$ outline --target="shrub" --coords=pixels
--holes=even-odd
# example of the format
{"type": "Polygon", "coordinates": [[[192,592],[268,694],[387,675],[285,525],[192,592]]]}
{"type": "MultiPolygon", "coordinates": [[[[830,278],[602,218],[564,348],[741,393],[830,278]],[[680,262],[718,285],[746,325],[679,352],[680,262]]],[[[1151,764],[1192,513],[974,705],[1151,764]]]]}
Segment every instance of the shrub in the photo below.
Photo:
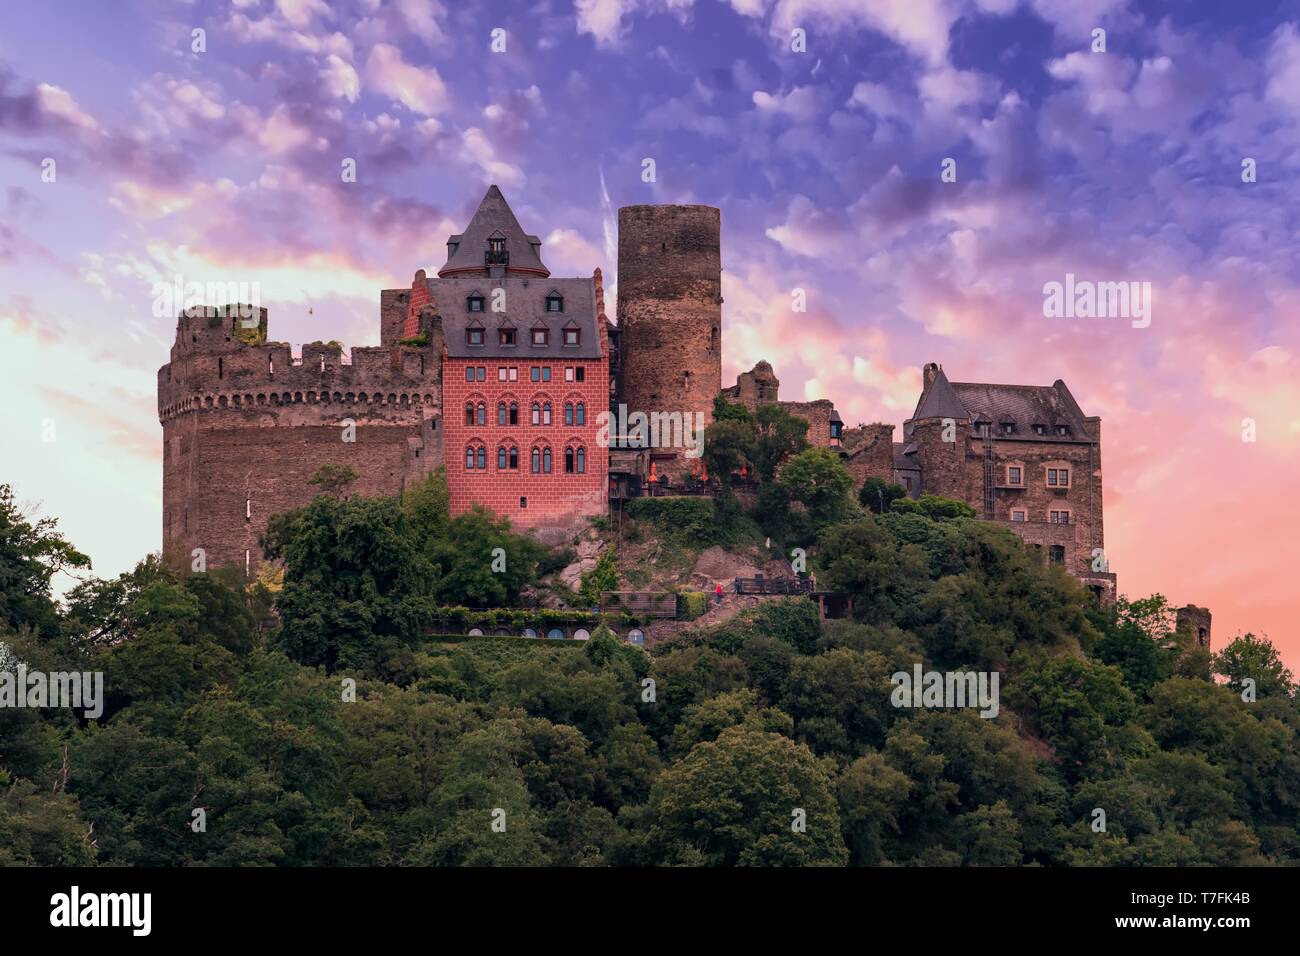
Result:
{"type": "Polygon", "coordinates": [[[714,541],[717,526],[715,509],[712,500],[702,497],[670,497],[650,498],[636,498],[627,505],[627,512],[630,517],[653,524],[663,539],[679,545],[706,546],[714,541]]]}
{"type": "Polygon", "coordinates": [[[580,584],[579,593],[584,602],[589,606],[600,605],[602,592],[617,590],[619,581],[613,547],[608,547],[597,563],[596,566],[582,575],[580,584]]]}
{"type": "Polygon", "coordinates": [[[934,495],[923,495],[918,499],[900,498],[892,503],[890,510],[895,513],[918,514],[936,520],[975,517],[975,510],[965,503],[957,500],[934,495]]]}
{"type": "Polygon", "coordinates": [[[678,618],[684,620],[695,620],[708,610],[709,595],[702,591],[687,591],[679,593],[677,602],[678,608],[678,618]]]}

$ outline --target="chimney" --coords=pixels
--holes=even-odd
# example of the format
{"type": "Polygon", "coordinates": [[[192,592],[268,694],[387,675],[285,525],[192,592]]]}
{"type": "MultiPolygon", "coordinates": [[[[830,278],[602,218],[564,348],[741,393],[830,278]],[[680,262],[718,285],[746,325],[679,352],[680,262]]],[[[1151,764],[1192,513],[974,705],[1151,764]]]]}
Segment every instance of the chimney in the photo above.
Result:
{"type": "Polygon", "coordinates": [[[938,374],[939,366],[935,363],[926,363],[923,367],[923,391],[929,388],[933,383],[938,374]]]}

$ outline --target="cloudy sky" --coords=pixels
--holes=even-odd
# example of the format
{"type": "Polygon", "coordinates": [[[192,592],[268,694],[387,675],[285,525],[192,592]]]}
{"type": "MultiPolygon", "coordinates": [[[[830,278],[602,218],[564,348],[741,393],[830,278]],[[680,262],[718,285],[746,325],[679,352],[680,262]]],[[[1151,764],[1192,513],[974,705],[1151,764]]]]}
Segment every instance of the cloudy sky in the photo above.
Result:
{"type": "Polygon", "coordinates": [[[1300,170],[1300,2],[1296,0],[572,0],[478,3],[431,0],[51,0],[7,7],[0,29],[0,405],[6,412],[0,479],[59,521],[104,576],[122,571],[161,543],[161,435],[153,390],[175,323],[152,313],[156,281],[258,281],[275,340],[377,344],[378,292],[443,263],[446,234],[460,231],[489,182],[499,184],[556,275],[614,274],[615,209],[631,202],[704,203],[722,208],[724,252],[724,380],[768,357],[788,399],[833,398],[847,423],[904,420],[916,401],[923,362],[940,361],[952,380],[1042,384],[1064,378],[1087,413],[1103,417],[1107,550],[1124,592],[1211,606],[1217,647],[1239,631],[1265,632],[1300,666],[1294,575],[1300,567],[1300,272],[1296,183],[1300,170]],[[1069,274],[1097,281],[1150,281],[1154,302],[1149,328],[1124,319],[1044,318],[1043,285],[1069,274]],[[792,312],[792,289],[806,290],[808,313],[792,312]],[[341,181],[345,159],[356,161],[357,182],[341,181]],[[944,160],[955,160],[956,182],[940,181],[944,160]],[[656,182],[642,181],[644,159],[655,160],[656,182]],[[1105,52],[1093,52],[1095,29],[1105,30],[1105,52]]]}

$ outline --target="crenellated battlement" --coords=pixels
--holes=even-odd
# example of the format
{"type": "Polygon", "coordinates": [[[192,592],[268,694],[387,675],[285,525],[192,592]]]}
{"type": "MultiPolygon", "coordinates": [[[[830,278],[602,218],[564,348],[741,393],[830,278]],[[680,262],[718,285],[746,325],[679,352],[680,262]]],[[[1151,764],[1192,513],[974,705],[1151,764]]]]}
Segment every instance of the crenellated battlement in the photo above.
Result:
{"type": "Polygon", "coordinates": [[[177,334],[169,362],[158,370],[158,407],[161,422],[203,408],[253,408],[296,404],[400,406],[421,405],[436,409],[442,368],[432,348],[397,345],[353,348],[345,361],[344,349],[338,342],[315,342],[303,344],[300,358],[295,361],[290,343],[266,341],[267,325],[266,310],[237,305],[192,310],[178,316],[177,334]]]}

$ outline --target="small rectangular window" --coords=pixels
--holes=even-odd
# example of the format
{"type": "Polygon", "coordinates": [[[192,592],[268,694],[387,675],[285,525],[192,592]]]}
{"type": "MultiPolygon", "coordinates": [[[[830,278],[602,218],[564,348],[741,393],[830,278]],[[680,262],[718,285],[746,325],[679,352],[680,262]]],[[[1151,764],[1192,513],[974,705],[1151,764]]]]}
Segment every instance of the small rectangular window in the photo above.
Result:
{"type": "Polygon", "coordinates": [[[551,295],[546,298],[546,311],[558,313],[563,311],[563,298],[558,295],[551,295]]]}
{"type": "Polygon", "coordinates": [[[1013,466],[1008,468],[1008,484],[1018,485],[1021,484],[1021,468],[1019,467],[1013,466]]]}
{"type": "Polygon", "coordinates": [[[1014,522],[1021,522],[1025,521],[1025,512],[1022,510],[1016,510],[1011,512],[1011,520],[1014,522]]]}
{"type": "Polygon", "coordinates": [[[477,381],[482,382],[486,381],[486,367],[477,367],[477,381]]]}
{"type": "Polygon", "coordinates": [[[527,509],[527,498],[521,496],[519,500],[521,504],[518,506],[522,509],[527,509]]]}
{"type": "Polygon", "coordinates": [[[565,382],[574,382],[574,369],[571,367],[565,367],[565,382]]]}
{"type": "Polygon", "coordinates": [[[575,370],[576,381],[581,382],[585,381],[585,367],[577,367],[575,370]]]}
{"type": "Polygon", "coordinates": [[[580,341],[580,329],[564,329],[564,345],[570,347],[579,345],[580,341]]]}
{"type": "Polygon", "coordinates": [[[503,328],[499,330],[499,344],[503,346],[514,346],[516,343],[516,330],[512,328],[503,328]]]}
{"type": "Polygon", "coordinates": [[[530,368],[530,380],[533,382],[537,382],[541,381],[541,368],[535,366],[530,368]]]}
{"type": "Polygon", "coordinates": [[[474,382],[474,367],[468,365],[465,370],[465,378],[466,382],[474,382]]]}
{"type": "Polygon", "coordinates": [[[531,340],[533,346],[546,346],[548,343],[548,330],[541,328],[532,329],[531,340]]]}
{"type": "Polygon", "coordinates": [[[551,382],[551,367],[542,367],[541,371],[542,373],[542,382],[551,382]]]}
{"type": "Polygon", "coordinates": [[[1069,469],[1059,469],[1058,475],[1060,486],[1068,486],[1069,482],[1069,469]]]}
{"type": "Polygon", "coordinates": [[[507,367],[498,367],[498,381],[503,382],[507,381],[507,367]]]}
{"type": "Polygon", "coordinates": [[[509,372],[509,381],[513,382],[517,381],[518,375],[518,371],[517,367],[510,367],[509,372]]]}
{"type": "Polygon", "coordinates": [[[1053,468],[1047,470],[1047,482],[1048,486],[1057,486],[1058,482],[1058,470],[1053,468]]]}
{"type": "Polygon", "coordinates": [[[484,300],[482,296],[471,296],[467,298],[467,310],[470,312],[482,312],[484,309],[484,300]]]}
{"type": "Polygon", "coordinates": [[[468,344],[472,346],[482,346],[484,343],[484,330],[481,328],[471,328],[467,330],[468,344]]]}

